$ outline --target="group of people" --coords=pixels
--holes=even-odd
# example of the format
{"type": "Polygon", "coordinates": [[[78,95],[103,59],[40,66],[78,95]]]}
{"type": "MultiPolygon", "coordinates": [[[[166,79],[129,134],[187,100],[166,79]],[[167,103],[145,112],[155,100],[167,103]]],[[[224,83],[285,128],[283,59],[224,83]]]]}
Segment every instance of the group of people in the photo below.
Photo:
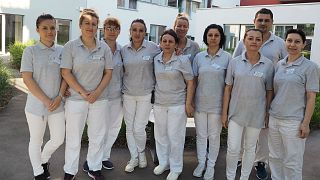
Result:
{"type": "Polygon", "coordinates": [[[248,179],[256,158],[257,177],[262,180],[267,178],[265,167],[266,163],[270,165],[272,179],[301,180],[305,140],[309,133],[309,124],[314,109],[316,92],[319,92],[319,71],[316,64],[304,57],[301,53],[305,45],[306,37],[303,31],[296,29],[288,30],[284,41],[270,32],[273,21],[273,16],[270,10],[264,8],[257,12],[254,21],[255,29],[248,29],[235,50],[233,57],[223,49],[226,39],[221,25],[211,24],[206,27],[202,38],[208,49],[201,52],[197,43],[187,38],[189,21],[186,15],[180,14],[176,17],[173,29],[165,30],[161,36],[159,45],[144,39],[147,31],[146,23],[141,19],[134,19],[130,26],[130,42],[122,47],[117,42],[121,27],[118,18],[109,17],[103,22],[104,36],[103,40],[95,39],[100,17],[91,9],[84,9],[79,17],[80,36],[62,46],[55,44],[56,26],[55,18],[48,14],[40,15],[36,22],[36,29],[41,39],[36,45],[27,47],[23,54],[21,66],[22,77],[29,90],[25,111],[30,133],[29,154],[34,174],[35,180],[50,179],[49,160],[54,151],[64,142],[66,136],[64,175],[65,180],[74,180],[78,170],[82,134],[86,123],[89,140],[88,152],[83,168],[93,180],[104,180],[101,169],[114,169],[110,158],[111,148],[117,137],[123,118],[126,126],[126,136],[130,159],[124,169],[128,173],[133,172],[136,167],[143,168],[148,166],[145,152],[146,140],[146,127],[152,107],[155,119],[154,126],[156,148],[159,164],[152,172],[157,176],[170,169],[167,180],[177,180],[183,169],[183,155],[187,117],[194,117],[197,137],[197,154],[198,164],[192,175],[207,180],[214,180],[214,169],[220,146],[220,133],[223,127],[228,128],[228,139],[226,176],[228,180],[235,179],[237,166],[241,165],[241,179],[248,179]],[[41,150],[46,123],[50,131],[50,139],[41,150]]]}

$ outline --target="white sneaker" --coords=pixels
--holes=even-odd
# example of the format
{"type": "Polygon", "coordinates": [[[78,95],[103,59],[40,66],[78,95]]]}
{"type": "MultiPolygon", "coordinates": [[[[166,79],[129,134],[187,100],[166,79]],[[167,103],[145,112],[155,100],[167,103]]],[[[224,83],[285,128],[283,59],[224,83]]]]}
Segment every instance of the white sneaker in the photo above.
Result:
{"type": "Polygon", "coordinates": [[[130,159],[130,160],[126,166],[125,169],[126,172],[133,172],[135,167],[137,167],[139,164],[139,162],[137,158],[135,159],[130,159]]]}
{"type": "Polygon", "coordinates": [[[166,179],[167,180],[177,180],[180,174],[180,172],[171,172],[171,170],[166,179]]]}
{"type": "Polygon", "coordinates": [[[138,160],[139,168],[146,168],[147,166],[147,161],[146,157],[145,152],[141,152],[141,154],[140,152],[138,156],[139,162],[138,160]]]}
{"type": "Polygon", "coordinates": [[[169,170],[169,166],[165,166],[159,165],[156,167],[155,168],[153,171],[155,175],[161,175],[164,171],[169,170]]]}
{"type": "Polygon", "coordinates": [[[213,180],[214,178],[214,167],[207,167],[206,172],[205,170],[204,178],[202,179],[207,180],[213,180]]]}
{"type": "Polygon", "coordinates": [[[205,169],[205,164],[203,163],[199,163],[195,170],[194,169],[193,176],[200,178],[201,177],[202,177],[203,172],[205,169]]]}

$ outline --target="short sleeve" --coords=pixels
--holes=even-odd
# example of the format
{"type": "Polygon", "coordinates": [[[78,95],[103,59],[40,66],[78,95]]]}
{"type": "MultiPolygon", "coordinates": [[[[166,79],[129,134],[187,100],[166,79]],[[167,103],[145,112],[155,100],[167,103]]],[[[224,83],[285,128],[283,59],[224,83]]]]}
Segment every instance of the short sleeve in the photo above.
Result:
{"type": "Polygon", "coordinates": [[[194,76],[198,76],[199,69],[198,62],[199,64],[200,54],[199,53],[195,56],[192,67],[194,76]]]}
{"type": "Polygon", "coordinates": [[[28,46],[30,47],[27,47],[24,51],[22,56],[20,72],[33,72],[33,51],[32,46],[28,46]]]}
{"type": "Polygon", "coordinates": [[[62,56],[61,61],[60,68],[72,69],[73,65],[72,48],[72,43],[70,40],[63,48],[62,52],[62,56]]]}
{"type": "Polygon", "coordinates": [[[306,91],[309,92],[319,92],[319,83],[320,83],[319,79],[320,75],[319,68],[315,63],[311,63],[313,64],[306,70],[306,91]]]}
{"type": "Polygon", "coordinates": [[[187,56],[182,55],[180,60],[178,61],[180,61],[178,69],[182,73],[185,80],[193,80],[194,77],[193,72],[191,65],[191,63],[189,59],[188,60],[187,56]]]}
{"type": "Polygon", "coordinates": [[[266,90],[273,90],[273,82],[274,72],[274,68],[273,64],[270,64],[267,71],[266,80],[266,90]]]}
{"type": "Polygon", "coordinates": [[[112,61],[113,56],[110,48],[106,45],[105,47],[105,51],[104,56],[106,62],[105,63],[105,69],[113,69],[114,65],[115,65],[113,59],[112,61]]]}
{"type": "Polygon", "coordinates": [[[226,75],[225,82],[227,85],[233,85],[233,80],[234,76],[233,78],[234,70],[234,66],[237,61],[234,59],[230,61],[228,66],[226,75]]]}

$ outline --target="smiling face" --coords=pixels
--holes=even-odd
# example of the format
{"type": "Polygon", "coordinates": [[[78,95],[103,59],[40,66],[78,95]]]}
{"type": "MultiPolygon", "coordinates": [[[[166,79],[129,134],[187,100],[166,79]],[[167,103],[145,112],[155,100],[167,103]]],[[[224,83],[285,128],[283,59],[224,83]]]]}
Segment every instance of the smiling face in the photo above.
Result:
{"type": "Polygon", "coordinates": [[[170,53],[172,54],[175,50],[175,49],[177,46],[177,42],[176,42],[174,37],[169,34],[164,34],[166,35],[163,35],[160,42],[160,46],[164,53],[170,53]]]}
{"type": "Polygon", "coordinates": [[[136,43],[142,43],[146,34],[146,30],[144,24],[143,24],[139,22],[136,22],[132,23],[132,24],[130,28],[130,34],[133,42],[136,43]]]}
{"type": "Polygon", "coordinates": [[[209,30],[207,34],[207,39],[208,47],[215,47],[219,46],[219,44],[221,40],[221,36],[219,31],[217,30],[219,29],[213,28],[209,30]]]}
{"type": "Polygon", "coordinates": [[[178,36],[180,40],[181,39],[184,38],[187,34],[189,27],[189,22],[187,20],[183,19],[177,19],[175,23],[174,30],[178,36]]]}
{"type": "Polygon", "coordinates": [[[48,19],[41,21],[37,29],[36,29],[39,34],[40,38],[40,41],[46,44],[48,43],[49,44],[54,42],[55,41],[56,33],[56,24],[55,20],[51,19],[48,19]]]}
{"type": "Polygon", "coordinates": [[[98,27],[98,20],[97,18],[90,15],[83,15],[83,20],[80,25],[81,35],[84,37],[90,38],[94,38],[96,34],[98,27]]]}
{"type": "Polygon", "coordinates": [[[295,33],[292,33],[288,34],[285,42],[287,50],[289,55],[300,55],[301,52],[304,48],[306,44],[304,43],[303,42],[302,38],[299,34],[295,33]]]}
{"type": "Polygon", "coordinates": [[[251,30],[246,33],[246,36],[244,40],[244,44],[246,48],[247,51],[259,51],[260,48],[262,44],[262,36],[261,32],[252,30],[251,30]]]}
{"type": "Polygon", "coordinates": [[[270,14],[257,14],[256,19],[255,17],[254,22],[255,28],[260,30],[264,33],[266,33],[270,31],[272,27],[273,23],[273,21],[270,14]]]}

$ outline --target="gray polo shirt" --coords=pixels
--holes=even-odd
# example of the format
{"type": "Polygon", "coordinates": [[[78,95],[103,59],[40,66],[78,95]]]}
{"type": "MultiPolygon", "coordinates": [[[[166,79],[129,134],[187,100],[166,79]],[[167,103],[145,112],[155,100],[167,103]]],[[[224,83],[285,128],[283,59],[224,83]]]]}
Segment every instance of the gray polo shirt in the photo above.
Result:
{"type": "Polygon", "coordinates": [[[245,51],[242,55],[237,57],[230,61],[227,71],[226,80],[225,79],[226,84],[233,86],[229,105],[229,109],[228,118],[241,126],[245,127],[249,127],[260,128],[264,127],[265,114],[266,110],[266,90],[272,90],[272,88],[274,69],[272,62],[268,59],[262,55],[261,56],[259,61],[255,65],[251,65],[251,63],[245,58],[245,51]]]}
{"type": "Polygon", "coordinates": [[[291,64],[287,64],[287,57],[279,62],[276,67],[276,70],[274,80],[274,88],[275,96],[271,104],[270,115],[278,119],[291,120],[302,121],[304,117],[304,114],[306,106],[306,92],[319,92],[319,67],[313,62],[302,56],[291,64]]]}
{"type": "Polygon", "coordinates": [[[205,51],[198,53],[195,57],[193,63],[193,68],[194,76],[198,76],[197,80],[198,79],[195,96],[195,105],[196,111],[203,112],[207,112],[217,114],[221,114],[223,96],[225,84],[225,80],[226,70],[231,59],[231,55],[227,52],[220,49],[214,57],[210,55],[205,51]]]}
{"type": "Polygon", "coordinates": [[[188,55],[191,62],[192,65],[192,62],[195,56],[199,51],[200,53],[200,49],[198,44],[190,39],[187,38],[187,43],[184,49],[183,50],[183,55],[188,55]]]}
{"type": "MultiPolygon", "coordinates": [[[[79,84],[87,91],[94,91],[98,86],[103,78],[103,74],[105,69],[113,69],[112,53],[110,49],[107,44],[100,41],[96,39],[96,45],[95,49],[91,50],[87,49],[80,38],[73,40],[66,43],[63,49],[62,56],[61,68],[71,69],[74,76],[79,84]]],[[[71,96],[68,98],[71,100],[83,100],[80,94],[71,88],[70,89],[71,96]]],[[[97,100],[106,99],[106,94],[102,94],[97,100]]]]}
{"type": "MultiPolygon", "coordinates": [[[[278,61],[282,59],[287,55],[287,51],[286,49],[284,40],[277,36],[272,33],[269,39],[261,46],[260,51],[263,55],[264,56],[271,60],[272,60],[273,64],[276,65],[278,61]]],[[[234,58],[240,55],[245,51],[245,47],[242,39],[238,44],[234,51],[233,56],[234,58]]]]}
{"type": "Polygon", "coordinates": [[[121,50],[121,46],[117,43],[115,53],[114,51],[112,60],[113,58],[114,65],[112,74],[112,78],[109,83],[108,87],[106,88],[104,93],[108,94],[107,95],[107,99],[109,100],[113,100],[119,98],[121,98],[122,92],[121,93],[122,87],[123,68],[123,64],[121,55],[120,50],[121,50]]]}
{"type": "Polygon", "coordinates": [[[168,62],[164,63],[162,59],[162,52],[154,58],[154,65],[156,81],[155,90],[155,104],[163,106],[172,106],[181,105],[185,104],[186,100],[186,85],[185,80],[193,80],[193,74],[191,65],[190,61],[188,57],[184,55],[176,56],[174,52],[171,58],[168,62]]]}
{"type": "Polygon", "coordinates": [[[153,68],[153,59],[156,55],[160,53],[160,49],[154,42],[144,40],[141,47],[137,50],[133,49],[131,42],[123,47],[121,50],[121,54],[123,59],[124,70],[123,81],[123,93],[134,96],[141,96],[146,95],[151,93],[154,88],[155,80],[153,68]]]}
{"type": "MultiPolygon", "coordinates": [[[[44,93],[52,100],[59,95],[61,80],[60,68],[61,58],[62,46],[58,45],[54,45],[49,48],[40,42],[36,44],[28,47],[24,50],[21,63],[21,72],[32,72],[33,79],[44,93]]],[[[49,112],[45,105],[36,97],[30,93],[28,93],[26,105],[25,110],[28,112],[38,116],[44,116],[64,111],[63,110],[63,102],[54,112],[49,112]]]]}

